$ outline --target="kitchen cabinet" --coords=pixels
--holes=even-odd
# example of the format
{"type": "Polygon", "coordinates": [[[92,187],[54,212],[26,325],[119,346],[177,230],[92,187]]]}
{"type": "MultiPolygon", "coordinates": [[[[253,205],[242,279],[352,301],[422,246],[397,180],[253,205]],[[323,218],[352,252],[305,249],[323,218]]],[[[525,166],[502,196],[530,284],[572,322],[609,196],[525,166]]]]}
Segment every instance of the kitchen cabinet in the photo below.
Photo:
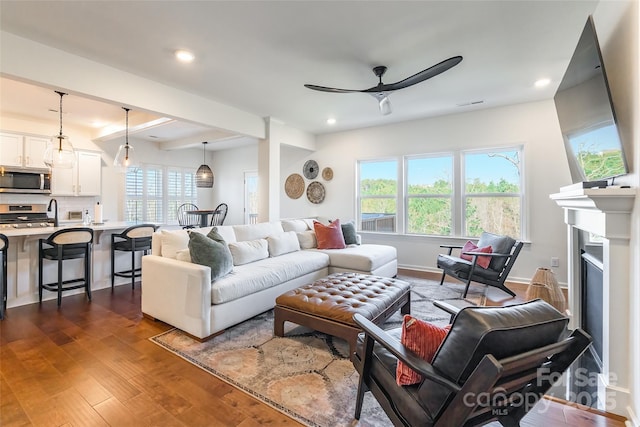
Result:
{"type": "Polygon", "coordinates": [[[72,169],[56,168],[52,168],[51,188],[53,196],[99,196],[101,193],[101,156],[99,152],[81,151],[76,151],[76,165],[72,169]]]}
{"type": "Polygon", "coordinates": [[[45,137],[8,133],[2,133],[0,136],[0,165],[24,168],[37,168],[39,169],[48,168],[44,161],[44,154],[49,138],[45,137]]]}
{"type": "Polygon", "coordinates": [[[23,167],[23,142],[24,138],[22,134],[0,133],[0,166],[8,166],[23,167]]]}
{"type": "Polygon", "coordinates": [[[24,145],[24,166],[30,168],[49,168],[44,162],[44,154],[50,139],[47,137],[25,136],[24,145]]]}

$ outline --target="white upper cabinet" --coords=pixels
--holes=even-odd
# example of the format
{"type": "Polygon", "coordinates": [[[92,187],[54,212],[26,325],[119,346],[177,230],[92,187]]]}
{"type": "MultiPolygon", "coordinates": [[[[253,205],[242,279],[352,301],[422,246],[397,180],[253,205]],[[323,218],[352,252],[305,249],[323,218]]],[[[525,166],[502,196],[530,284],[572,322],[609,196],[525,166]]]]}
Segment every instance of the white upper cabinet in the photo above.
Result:
{"type": "Polygon", "coordinates": [[[8,166],[23,167],[23,144],[24,136],[19,134],[1,133],[0,136],[0,166],[8,166]]]}
{"type": "Polygon", "coordinates": [[[52,178],[51,187],[53,196],[99,196],[101,193],[101,155],[99,152],[81,151],[76,151],[76,164],[73,169],[52,168],[52,178]]]}
{"type": "Polygon", "coordinates": [[[49,168],[44,162],[44,155],[47,145],[50,140],[49,138],[30,136],[26,136],[24,143],[24,166],[34,168],[49,168]]]}
{"type": "Polygon", "coordinates": [[[48,167],[44,162],[44,154],[49,138],[43,137],[9,133],[0,133],[0,166],[8,166],[24,168],[35,168],[42,169],[48,167]]]}

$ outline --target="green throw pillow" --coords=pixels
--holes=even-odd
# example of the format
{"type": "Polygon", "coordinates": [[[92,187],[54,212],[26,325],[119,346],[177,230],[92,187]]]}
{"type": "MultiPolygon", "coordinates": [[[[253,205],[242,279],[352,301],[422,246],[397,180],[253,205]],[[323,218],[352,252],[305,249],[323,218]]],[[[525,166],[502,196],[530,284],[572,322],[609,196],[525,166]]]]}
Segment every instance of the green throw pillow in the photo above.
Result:
{"type": "Polygon", "coordinates": [[[354,222],[348,222],[341,225],[342,231],[344,239],[346,245],[354,244],[358,244],[356,230],[354,222]]]}
{"type": "Polygon", "coordinates": [[[206,236],[198,232],[189,232],[189,243],[188,245],[192,262],[202,265],[211,267],[211,277],[212,281],[224,276],[233,270],[233,261],[231,253],[222,237],[213,230],[206,236]]]}

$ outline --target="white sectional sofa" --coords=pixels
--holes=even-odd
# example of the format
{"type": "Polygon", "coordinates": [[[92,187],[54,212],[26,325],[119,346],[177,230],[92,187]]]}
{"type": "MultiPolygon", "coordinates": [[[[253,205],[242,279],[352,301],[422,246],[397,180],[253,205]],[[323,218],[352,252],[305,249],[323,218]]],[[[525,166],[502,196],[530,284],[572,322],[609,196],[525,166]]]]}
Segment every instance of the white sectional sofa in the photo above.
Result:
{"type": "MultiPolygon", "coordinates": [[[[397,249],[391,246],[366,244],[350,245],[343,249],[318,249],[314,247],[314,237],[312,219],[295,219],[249,225],[225,226],[216,227],[218,232],[232,249],[255,242],[264,245],[263,240],[267,240],[270,251],[267,257],[241,265],[234,265],[233,270],[224,276],[212,281],[210,267],[192,263],[188,251],[189,236],[186,230],[160,230],[152,236],[152,253],[142,258],[142,311],[145,315],[165,322],[201,340],[205,340],[219,332],[274,307],[276,297],[285,292],[335,272],[351,271],[393,278],[397,273],[397,249]],[[297,239],[297,246],[290,246],[292,233],[297,239]],[[277,246],[278,241],[285,241],[289,244],[277,246]]],[[[189,230],[207,235],[212,227],[189,230]]]]}

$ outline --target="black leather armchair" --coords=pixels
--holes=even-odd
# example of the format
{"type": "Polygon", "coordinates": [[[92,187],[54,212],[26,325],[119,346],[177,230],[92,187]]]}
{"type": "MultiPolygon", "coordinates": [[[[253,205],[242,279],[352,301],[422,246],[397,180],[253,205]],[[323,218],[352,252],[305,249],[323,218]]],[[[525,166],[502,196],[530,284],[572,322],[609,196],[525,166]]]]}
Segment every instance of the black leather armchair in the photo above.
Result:
{"type": "Polygon", "coordinates": [[[470,252],[463,252],[472,257],[471,261],[452,255],[453,249],[462,249],[462,246],[450,245],[443,245],[439,247],[448,248],[448,254],[439,255],[437,261],[437,267],[443,270],[440,285],[442,285],[446,275],[448,275],[467,284],[462,298],[465,298],[472,281],[490,286],[496,287],[513,296],[516,294],[505,286],[506,279],[521,250],[523,243],[508,236],[504,236],[483,232],[477,244],[479,248],[492,246],[492,253],[470,252]],[[482,268],[477,264],[478,256],[487,256],[491,258],[488,268],[482,268]]]}
{"type": "Polygon", "coordinates": [[[353,362],[360,375],[354,418],[360,419],[364,394],[369,389],[395,426],[462,426],[481,425],[497,419],[503,426],[517,426],[519,422],[575,359],[581,355],[591,343],[591,337],[579,329],[570,333],[567,329],[568,319],[543,300],[535,300],[527,303],[505,307],[471,307],[462,309],[455,317],[451,329],[430,363],[420,358],[400,343],[401,329],[384,331],[363,317],[356,314],[353,319],[363,330],[353,362]],[[396,365],[399,359],[423,376],[422,383],[410,386],[397,386],[395,377],[396,365]]]}

